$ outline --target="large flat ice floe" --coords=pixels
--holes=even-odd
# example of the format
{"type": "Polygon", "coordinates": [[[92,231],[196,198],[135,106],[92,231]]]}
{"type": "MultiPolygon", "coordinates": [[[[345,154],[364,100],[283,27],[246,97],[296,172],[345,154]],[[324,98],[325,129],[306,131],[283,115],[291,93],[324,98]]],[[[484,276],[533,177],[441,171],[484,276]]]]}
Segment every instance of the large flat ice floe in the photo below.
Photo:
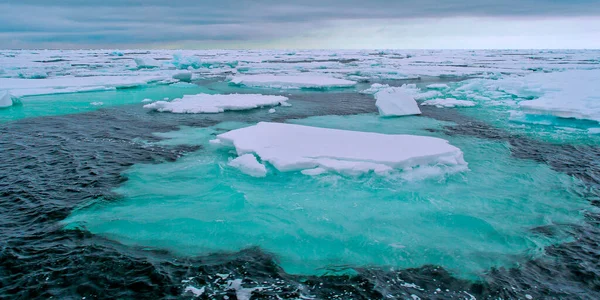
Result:
{"type": "Polygon", "coordinates": [[[158,101],[150,104],[144,105],[144,108],[155,110],[160,112],[183,113],[220,113],[229,110],[247,110],[261,107],[265,107],[281,105],[286,105],[288,98],[283,96],[266,95],[256,94],[220,94],[216,95],[206,94],[199,94],[195,95],[186,95],[181,98],[174,99],[173,101],[158,101]]]}
{"type": "Polygon", "coordinates": [[[415,115],[422,114],[413,96],[404,88],[387,87],[375,93],[376,105],[381,116],[394,116],[415,115]]]}
{"type": "Polygon", "coordinates": [[[519,102],[519,106],[527,113],[534,114],[546,114],[564,118],[572,118],[592,120],[600,122],[600,70],[574,70],[570,71],[549,73],[536,73],[528,75],[524,77],[515,77],[503,79],[497,82],[497,88],[503,92],[523,98],[537,98],[519,102]]]}
{"type": "Polygon", "coordinates": [[[308,175],[316,175],[330,171],[351,175],[356,175],[373,171],[380,174],[384,174],[396,169],[408,170],[421,166],[445,166],[466,169],[467,164],[464,160],[462,151],[445,140],[432,137],[409,135],[393,135],[365,132],[331,129],[281,123],[260,122],[256,125],[231,131],[217,136],[222,145],[235,147],[238,155],[255,154],[264,162],[268,162],[279,171],[301,171],[308,175]]]}
{"type": "Polygon", "coordinates": [[[166,80],[173,80],[169,77],[163,76],[91,76],[89,77],[63,77],[39,79],[0,78],[0,89],[9,90],[11,94],[18,97],[23,96],[68,93],[108,90],[119,88],[126,88],[139,86],[154,82],[166,80]]]}
{"type": "Polygon", "coordinates": [[[235,76],[230,79],[230,83],[252,87],[259,87],[272,88],[287,89],[310,88],[331,88],[350,87],[354,86],[357,82],[348,80],[335,78],[321,75],[270,75],[267,74],[263,75],[245,75],[235,76]]]}

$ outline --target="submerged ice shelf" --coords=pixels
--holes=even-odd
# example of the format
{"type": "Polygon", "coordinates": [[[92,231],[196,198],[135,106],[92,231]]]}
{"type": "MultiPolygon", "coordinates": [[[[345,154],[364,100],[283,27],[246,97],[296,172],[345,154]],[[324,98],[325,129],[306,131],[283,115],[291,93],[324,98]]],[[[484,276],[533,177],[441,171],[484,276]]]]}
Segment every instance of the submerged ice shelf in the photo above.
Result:
{"type": "MultiPolygon", "coordinates": [[[[381,118],[374,114],[364,115],[311,117],[292,121],[297,124],[314,127],[394,134],[423,135],[447,140],[464,151],[465,160],[469,162],[469,172],[447,173],[440,169],[407,170],[391,176],[365,175],[356,177],[327,173],[316,176],[307,176],[298,172],[283,172],[262,178],[249,176],[228,165],[237,155],[231,153],[231,148],[212,145],[209,141],[221,133],[242,128],[249,124],[223,123],[205,128],[185,128],[180,131],[160,134],[162,138],[171,138],[158,143],[168,145],[187,144],[204,146],[199,150],[173,162],[135,165],[123,175],[129,178],[115,192],[122,196],[119,201],[98,201],[73,212],[64,222],[67,228],[83,226],[90,231],[130,245],[170,250],[179,255],[202,255],[222,251],[235,251],[256,246],[276,255],[285,271],[297,274],[323,274],[340,267],[382,266],[404,268],[433,264],[446,267],[458,276],[472,277],[491,267],[514,266],[516,256],[534,257],[543,253],[542,246],[561,241],[561,234],[552,238],[540,235],[531,229],[556,224],[575,224],[581,221],[580,211],[586,203],[570,188],[578,183],[571,177],[554,172],[547,166],[533,161],[514,158],[505,143],[468,137],[443,135],[438,129],[445,124],[425,117],[381,118]]],[[[256,158],[252,157],[252,165],[257,166],[256,158]]]]}
{"type": "Polygon", "coordinates": [[[314,169],[336,172],[344,174],[355,175],[372,171],[379,174],[387,173],[395,169],[410,169],[421,166],[440,165],[451,167],[457,166],[461,169],[466,169],[467,164],[463,158],[463,153],[457,148],[451,145],[445,140],[431,137],[410,135],[389,135],[377,133],[331,129],[280,123],[261,122],[256,125],[235,130],[218,135],[221,144],[234,146],[237,152],[241,156],[251,153],[258,155],[262,160],[268,162],[281,172],[314,169]]]}

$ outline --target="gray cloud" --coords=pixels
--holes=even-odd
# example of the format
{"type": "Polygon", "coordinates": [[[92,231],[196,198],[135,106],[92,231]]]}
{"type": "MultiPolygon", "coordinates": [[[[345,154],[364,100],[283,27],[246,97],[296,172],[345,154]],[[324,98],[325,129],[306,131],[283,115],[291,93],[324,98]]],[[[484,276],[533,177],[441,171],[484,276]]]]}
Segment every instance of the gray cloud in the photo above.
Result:
{"type": "Polygon", "coordinates": [[[187,41],[208,42],[242,42],[266,40],[289,37],[293,35],[323,27],[329,21],[364,19],[386,19],[437,18],[467,16],[515,17],[533,18],[552,17],[600,16],[600,0],[481,0],[477,1],[455,0],[366,1],[362,0],[300,0],[287,2],[268,0],[243,1],[223,0],[181,0],[177,1],[151,0],[10,0],[0,6],[0,48],[87,47],[121,47],[157,44],[166,44],[187,41]]]}

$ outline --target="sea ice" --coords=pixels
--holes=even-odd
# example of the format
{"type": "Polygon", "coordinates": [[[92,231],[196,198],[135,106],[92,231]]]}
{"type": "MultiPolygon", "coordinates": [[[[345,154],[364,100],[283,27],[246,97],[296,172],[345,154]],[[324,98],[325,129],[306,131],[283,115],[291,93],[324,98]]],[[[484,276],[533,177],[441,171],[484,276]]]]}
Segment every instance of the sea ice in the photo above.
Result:
{"type": "Polygon", "coordinates": [[[158,101],[150,104],[144,105],[144,108],[155,110],[161,112],[184,113],[220,113],[229,110],[247,110],[261,107],[281,105],[287,101],[287,97],[281,96],[254,94],[221,94],[217,95],[205,94],[198,94],[196,95],[186,95],[181,98],[175,99],[169,102],[165,101],[158,101]]]}
{"type": "Polygon", "coordinates": [[[135,57],[134,60],[138,68],[142,69],[143,68],[156,68],[160,66],[160,62],[150,57],[135,57]]]}
{"type": "Polygon", "coordinates": [[[376,105],[381,116],[396,116],[413,115],[422,114],[414,98],[402,88],[395,88],[391,87],[379,91],[375,93],[376,105]]]}
{"type": "Polygon", "coordinates": [[[472,107],[476,105],[473,101],[462,100],[458,100],[453,98],[447,98],[445,99],[435,99],[424,101],[424,102],[420,104],[424,106],[430,105],[428,106],[435,106],[439,108],[443,108],[444,107],[448,108],[459,107],[472,107]]]}
{"type": "Polygon", "coordinates": [[[7,91],[0,91],[0,108],[7,107],[9,107],[13,105],[12,95],[7,91]]]}
{"type": "Polygon", "coordinates": [[[239,169],[243,173],[255,177],[265,177],[267,173],[266,167],[262,164],[257,161],[256,157],[252,154],[245,154],[236,158],[229,162],[229,166],[239,169]]]}
{"type": "Polygon", "coordinates": [[[192,78],[192,73],[190,72],[180,72],[182,73],[177,73],[172,76],[172,78],[183,82],[190,82],[192,78]]]}
{"type": "Polygon", "coordinates": [[[447,84],[431,84],[426,86],[428,87],[426,88],[433,89],[445,89],[449,87],[447,84]]]}
{"type": "Polygon", "coordinates": [[[400,169],[431,165],[444,165],[449,166],[466,165],[461,150],[449,144],[446,140],[430,137],[411,135],[393,135],[365,132],[331,129],[281,123],[260,122],[256,125],[230,131],[216,137],[225,145],[231,145],[235,147],[238,155],[253,153],[257,155],[264,161],[268,162],[278,170],[284,172],[289,171],[306,170],[303,174],[312,175],[322,173],[321,169],[352,175],[366,173],[371,171],[383,174],[395,169],[400,169]]]}
{"type": "Polygon", "coordinates": [[[531,100],[527,100],[519,102],[519,106],[527,113],[534,114],[547,114],[565,118],[572,118],[592,120],[600,122],[600,84],[600,70],[571,70],[571,71],[548,73],[534,73],[523,77],[517,78],[513,77],[504,79],[497,82],[498,89],[510,94],[523,98],[538,98],[531,100]]]}
{"type": "Polygon", "coordinates": [[[15,96],[24,96],[67,93],[97,91],[114,89],[119,88],[126,88],[139,86],[168,79],[163,76],[101,76],[79,77],[66,77],[61,77],[41,79],[28,79],[6,78],[0,78],[0,87],[9,91],[15,96]]]}
{"type": "Polygon", "coordinates": [[[380,91],[384,89],[386,89],[390,87],[389,85],[385,84],[373,83],[370,88],[367,89],[360,92],[360,93],[367,94],[375,94],[380,91]]]}
{"type": "Polygon", "coordinates": [[[348,80],[335,78],[321,75],[271,75],[266,74],[262,75],[245,75],[235,76],[230,79],[230,83],[252,87],[257,87],[276,88],[287,89],[310,88],[325,88],[348,87],[354,86],[357,82],[348,80]]]}

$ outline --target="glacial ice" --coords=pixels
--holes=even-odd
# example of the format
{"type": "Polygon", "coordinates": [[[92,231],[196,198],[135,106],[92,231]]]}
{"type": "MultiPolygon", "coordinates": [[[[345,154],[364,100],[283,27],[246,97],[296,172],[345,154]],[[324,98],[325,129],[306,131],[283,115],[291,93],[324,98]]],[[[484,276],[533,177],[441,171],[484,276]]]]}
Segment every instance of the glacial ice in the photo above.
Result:
{"type": "Polygon", "coordinates": [[[267,173],[266,167],[262,164],[257,161],[256,157],[252,154],[244,154],[234,159],[227,164],[230,166],[239,169],[243,173],[249,175],[253,177],[265,177],[267,173]]]}
{"type": "Polygon", "coordinates": [[[218,135],[217,138],[226,146],[230,145],[235,147],[239,156],[254,152],[263,161],[269,163],[282,172],[312,169],[304,174],[312,175],[322,169],[348,175],[358,175],[372,171],[379,174],[384,174],[396,169],[401,169],[432,165],[445,165],[449,166],[466,165],[461,150],[449,144],[446,140],[430,137],[410,135],[393,135],[365,132],[332,129],[280,123],[261,122],[256,125],[234,130],[218,135]]]}
{"type": "Polygon", "coordinates": [[[287,101],[287,97],[281,96],[254,94],[222,94],[218,95],[204,94],[199,94],[195,95],[186,95],[181,98],[178,98],[171,101],[157,101],[150,104],[144,105],[144,108],[154,110],[161,112],[182,113],[221,113],[228,110],[247,110],[262,107],[281,105],[287,101]]]}
{"type": "Polygon", "coordinates": [[[9,107],[13,105],[12,95],[7,91],[0,91],[0,108],[9,107]]]}
{"type": "Polygon", "coordinates": [[[312,88],[331,88],[350,87],[354,86],[357,82],[348,80],[313,74],[309,75],[272,75],[264,74],[262,75],[244,75],[234,76],[230,79],[230,83],[251,87],[276,88],[285,89],[312,88]]]}
{"type": "Polygon", "coordinates": [[[415,99],[403,88],[397,88],[389,87],[381,90],[375,93],[376,105],[381,116],[394,116],[415,115],[422,114],[415,99]]]}
{"type": "Polygon", "coordinates": [[[447,98],[443,99],[434,99],[425,101],[420,104],[424,106],[430,105],[428,106],[435,106],[439,108],[443,108],[443,107],[447,108],[460,107],[472,107],[476,105],[475,102],[471,101],[463,100],[459,100],[452,98],[447,98]]]}

